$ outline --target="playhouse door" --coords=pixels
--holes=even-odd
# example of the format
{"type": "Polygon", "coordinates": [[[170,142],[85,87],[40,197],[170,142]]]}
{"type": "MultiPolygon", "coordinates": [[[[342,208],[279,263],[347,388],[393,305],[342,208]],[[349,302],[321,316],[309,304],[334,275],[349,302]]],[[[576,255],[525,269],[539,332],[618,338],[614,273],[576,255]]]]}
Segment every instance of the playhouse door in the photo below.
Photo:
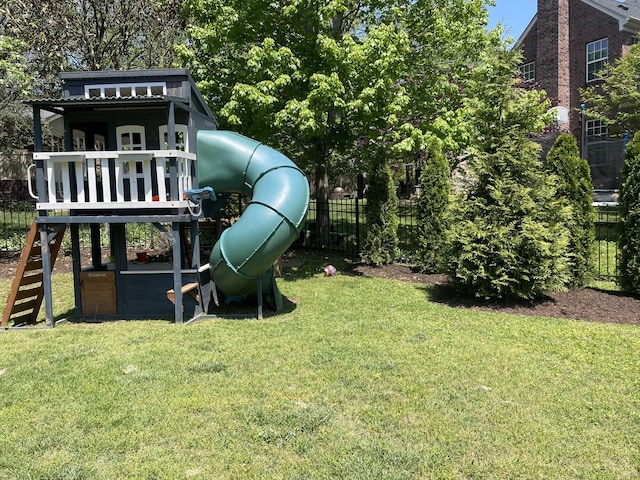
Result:
{"type": "Polygon", "coordinates": [[[82,312],[83,316],[117,315],[116,287],[115,286],[115,271],[88,271],[80,273],[82,312]]]}

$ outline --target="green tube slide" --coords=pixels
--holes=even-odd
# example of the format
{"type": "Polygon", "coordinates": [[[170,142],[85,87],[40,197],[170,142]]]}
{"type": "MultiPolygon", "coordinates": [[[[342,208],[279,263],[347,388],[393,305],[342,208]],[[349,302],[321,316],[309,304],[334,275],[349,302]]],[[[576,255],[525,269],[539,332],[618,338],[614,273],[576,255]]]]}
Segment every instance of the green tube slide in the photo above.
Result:
{"type": "Polygon", "coordinates": [[[256,141],[230,131],[199,131],[197,139],[198,163],[198,177],[200,186],[211,186],[216,193],[240,193],[250,198],[248,206],[237,222],[223,232],[210,254],[211,277],[221,291],[230,296],[242,296],[255,292],[257,278],[263,276],[298,237],[308,210],[309,200],[309,184],[303,172],[288,158],[279,152],[256,141]]]}

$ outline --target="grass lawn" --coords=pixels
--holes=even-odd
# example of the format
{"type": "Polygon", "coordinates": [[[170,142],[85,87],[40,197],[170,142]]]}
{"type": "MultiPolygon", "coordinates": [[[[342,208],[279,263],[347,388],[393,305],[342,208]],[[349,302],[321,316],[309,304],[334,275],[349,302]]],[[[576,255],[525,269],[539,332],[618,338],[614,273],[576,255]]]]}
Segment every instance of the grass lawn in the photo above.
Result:
{"type": "MultiPolygon", "coordinates": [[[[62,324],[50,330],[4,331],[0,334],[0,478],[14,479],[417,479],[631,479],[640,477],[640,331],[637,327],[518,316],[453,309],[430,302],[428,288],[407,283],[342,275],[324,279],[314,264],[278,282],[284,295],[295,302],[284,314],[261,320],[204,320],[185,327],[161,321],[135,321],[98,324],[62,324]]],[[[64,313],[72,302],[67,292],[70,276],[56,275],[56,311],[64,313]]]]}

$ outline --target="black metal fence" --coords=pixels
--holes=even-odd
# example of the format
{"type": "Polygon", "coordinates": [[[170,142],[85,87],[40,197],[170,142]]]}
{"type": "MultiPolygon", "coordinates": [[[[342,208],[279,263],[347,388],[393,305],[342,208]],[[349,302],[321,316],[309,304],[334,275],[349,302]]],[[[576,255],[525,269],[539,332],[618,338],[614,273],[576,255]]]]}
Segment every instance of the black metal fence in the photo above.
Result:
{"type": "MultiPolygon", "coordinates": [[[[315,200],[311,200],[309,214],[299,241],[297,245],[311,247],[319,247],[331,252],[336,252],[355,257],[359,255],[366,235],[366,221],[364,217],[364,207],[366,200],[353,199],[329,200],[329,209],[331,240],[328,245],[316,245],[313,240],[316,212],[315,200]]],[[[597,260],[596,273],[597,278],[604,279],[614,279],[617,274],[618,250],[617,246],[618,232],[618,205],[613,203],[596,204],[596,243],[595,247],[597,260]]],[[[412,264],[415,260],[415,255],[417,244],[417,228],[416,205],[414,200],[399,200],[399,224],[398,235],[400,251],[398,262],[412,264]]]]}
{"type": "MultiPolygon", "coordinates": [[[[366,234],[366,223],[364,215],[365,199],[345,198],[329,201],[329,237],[327,242],[317,242],[315,238],[316,202],[312,198],[307,218],[295,247],[301,248],[313,248],[357,258],[361,250],[366,234]]],[[[618,232],[618,208],[616,204],[598,204],[597,209],[596,234],[597,276],[604,279],[612,279],[616,277],[618,256],[617,244],[618,232]]],[[[15,254],[23,248],[27,232],[35,214],[34,203],[22,200],[17,201],[2,197],[0,201],[1,214],[0,223],[0,253],[15,254]]],[[[417,221],[415,200],[399,200],[399,227],[398,231],[400,255],[396,261],[409,264],[414,263],[417,240],[417,221]]],[[[131,246],[153,249],[165,247],[166,239],[154,228],[148,224],[128,224],[127,229],[127,240],[131,246]]],[[[81,243],[89,246],[89,229],[81,229],[81,243]]],[[[104,246],[110,244],[106,234],[102,241],[104,246]]],[[[240,202],[238,210],[243,209],[240,202]]],[[[211,234],[208,230],[202,234],[211,234]]]]}
{"type": "Polygon", "coordinates": [[[619,233],[619,208],[617,204],[610,203],[596,205],[596,245],[597,267],[597,277],[604,279],[614,279],[617,275],[618,259],[619,259],[617,242],[619,233]]]}

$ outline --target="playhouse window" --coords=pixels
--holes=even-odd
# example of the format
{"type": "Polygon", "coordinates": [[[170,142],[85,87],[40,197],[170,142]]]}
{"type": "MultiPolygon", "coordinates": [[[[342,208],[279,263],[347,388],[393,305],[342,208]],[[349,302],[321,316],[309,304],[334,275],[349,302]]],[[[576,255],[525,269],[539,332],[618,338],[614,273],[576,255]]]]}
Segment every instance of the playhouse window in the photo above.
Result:
{"type": "Polygon", "coordinates": [[[73,129],[72,133],[73,141],[73,151],[86,151],[86,139],[85,132],[77,129],[73,129]]]}
{"type": "Polygon", "coordinates": [[[85,98],[126,97],[135,96],[142,97],[166,94],[166,82],[155,82],[153,83],[142,83],[120,84],[92,85],[85,86],[85,98]]]}
{"type": "Polygon", "coordinates": [[[102,135],[94,135],[94,150],[97,151],[105,151],[106,149],[106,141],[104,136],[102,135]]]}
{"type": "MultiPolygon", "coordinates": [[[[176,149],[183,151],[188,151],[188,129],[187,125],[179,124],[175,124],[175,137],[176,149]]],[[[161,125],[159,128],[159,134],[161,141],[161,149],[169,149],[168,133],[168,129],[167,125],[161,125]]]]}
{"type": "Polygon", "coordinates": [[[138,125],[126,125],[124,126],[120,126],[116,128],[117,140],[117,149],[126,151],[137,150],[146,150],[146,143],[144,126],[138,125]]]}

